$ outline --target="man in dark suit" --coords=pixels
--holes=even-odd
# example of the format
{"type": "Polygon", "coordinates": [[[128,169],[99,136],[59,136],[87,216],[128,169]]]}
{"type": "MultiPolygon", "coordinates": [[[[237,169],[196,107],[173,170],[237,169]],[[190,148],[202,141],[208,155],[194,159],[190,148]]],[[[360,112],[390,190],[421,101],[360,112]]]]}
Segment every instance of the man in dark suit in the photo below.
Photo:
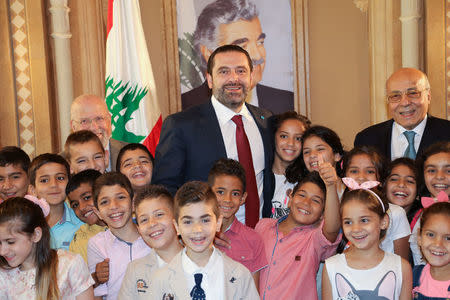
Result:
{"type": "MultiPolygon", "coordinates": [[[[209,87],[213,89],[213,95],[210,100],[204,103],[167,117],[163,124],[159,143],[156,149],[152,183],[165,185],[173,193],[183,184],[188,181],[195,180],[206,181],[210,170],[216,160],[226,157],[238,160],[238,144],[236,132],[238,127],[233,120],[236,116],[242,117],[243,127],[248,140],[252,157],[260,208],[263,216],[268,217],[271,212],[271,201],[270,196],[273,192],[270,177],[265,175],[270,171],[273,159],[272,136],[268,127],[268,119],[272,113],[245,103],[245,98],[251,85],[252,71],[251,60],[247,52],[238,46],[232,45],[226,45],[215,50],[209,59],[207,78],[209,87]]],[[[246,209],[242,205],[236,215],[239,221],[243,221],[246,209]]]]}
{"type": "Polygon", "coordinates": [[[446,141],[450,140],[450,122],[446,120],[433,117],[427,114],[431,96],[430,86],[426,75],[422,72],[416,69],[410,68],[402,68],[391,75],[386,84],[388,106],[389,112],[393,119],[371,126],[358,133],[355,138],[354,145],[356,146],[365,145],[372,146],[376,148],[389,159],[393,159],[404,156],[414,158],[419,155],[430,145],[439,141],[446,141]]]}
{"type": "MultiPolygon", "coordinates": [[[[252,90],[247,99],[249,103],[256,105],[277,114],[294,109],[294,96],[291,91],[283,90],[259,84],[262,79],[266,60],[266,51],[264,45],[264,40],[266,35],[262,30],[255,3],[249,0],[219,0],[211,3],[204,8],[198,18],[197,25],[194,35],[194,41],[195,55],[200,55],[200,68],[203,73],[205,71],[206,63],[213,50],[220,46],[229,44],[238,45],[245,49],[249,54],[252,60],[254,69],[253,74],[252,90]]],[[[211,92],[206,81],[201,85],[187,92],[182,94],[182,108],[185,109],[193,105],[200,104],[210,98],[211,92]]]]}
{"type": "Polygon", "coordinates": [[[71,107],[71,128],[73,132],[81,130],[90,130],[98,136],[104,148],[109,154],[109,164],[108,171],[116,171],[116,163],[118,154],[121,148],[128,143],[116,140],[111,138],[112,133],[111,120],[111,116],[108,110],[105,100],[95,95],[82,95],[73,100],[71,107]]]}

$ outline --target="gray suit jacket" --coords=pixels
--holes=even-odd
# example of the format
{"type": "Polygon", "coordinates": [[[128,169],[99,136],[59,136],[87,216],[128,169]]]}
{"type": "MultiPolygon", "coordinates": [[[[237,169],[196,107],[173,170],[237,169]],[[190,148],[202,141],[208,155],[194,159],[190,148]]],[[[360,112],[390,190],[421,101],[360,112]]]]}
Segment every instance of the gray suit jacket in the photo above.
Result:
{"type": "Polygon", "coordinates": [[[111,171],[116,171],[116,168],[117,158],[120,151],[124,146],[128,144],[128,143],[117,140],[111,138],[109,143],[110,147],[109,151],[110,151],[109,155],[111,156],[109,158],[110,160],[111,171]]]}
{"type": "MultiPolygon", "coordinates": [[[[151,282],[150,293],[151,299],[159,300],[165,299],[180,300],[191,299],[189,290],[186,285],[186,280],[184,271],[182,267],[182,258],[181,260],[182,250],[172,260],[169,264],[153,273],[150,282],[151,282]]],[[[241,300],[239,299],[259,300],[260,298],[255,286],[253,278],[247,268],[218,251],[219,255],[222,255],[224,266],[224,288],[225,292],[224,299],[241,300]]]]}

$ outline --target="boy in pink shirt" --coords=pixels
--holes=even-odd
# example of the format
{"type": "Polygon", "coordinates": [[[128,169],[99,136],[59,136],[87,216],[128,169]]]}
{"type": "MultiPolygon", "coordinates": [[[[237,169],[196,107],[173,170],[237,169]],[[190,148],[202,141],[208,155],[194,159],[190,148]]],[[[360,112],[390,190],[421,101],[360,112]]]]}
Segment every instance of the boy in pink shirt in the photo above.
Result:
{"type": "Polygon", "coordinates": [[[333,167],[328,163],[322,162],[319,167],[320,176],[314,171],[305,176],[294,188],[290,196],[289,205],[290,211],[288,215],[278,219],[261,219],[254,230],[264,236],[265,251],[270,265],[261,271],[260,284],[260,294],[262,299],[302,299],[313,300],[317,299],[316,276],[320,261],[334,254],[337,246],[341,238],[339,233],[340,223],[339,202],[335,188],[337,177],[333,167]]]}
{"type": "Polygon", "coordinates": [[[259,234],[253,229],[239,222],[235,216],[240,206],[244,204],[247,195],[246,191],[246,184],[245,171],[239,162],[232,159],[220,159],[214,165],[209,173],[208,182],[216,196],[218,201],[220,212],[223,217],[221,229],[229,243],[229,247],[216,246],[228,256],[234,260],[239,262],[249,269],[254,279],[257,290],[259,287],[259,282],[260,270],[267,266],[267,260],[264,249],[264,244],[259,234]]]}

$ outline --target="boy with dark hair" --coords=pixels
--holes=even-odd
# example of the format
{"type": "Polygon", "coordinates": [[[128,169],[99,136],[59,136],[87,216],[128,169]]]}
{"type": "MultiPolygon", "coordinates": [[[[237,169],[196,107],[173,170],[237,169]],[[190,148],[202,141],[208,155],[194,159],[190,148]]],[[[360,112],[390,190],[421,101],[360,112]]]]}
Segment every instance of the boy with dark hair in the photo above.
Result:
{"type": "Polygon", "coordinates": [[[26,195],[29,183],[27,172],[30,164],[30,157],[21,149],[14,146],[5,146],[0,151],[0,203],[9,198],[16,197],[22,197],[26,195]]]}
{"type": "Polygon", "coordinates": [[[107,224],[109,229],[96,235],[89,240],[87,252],[90,272],[94,274],[94,280],[97,276],[96,269],[97,264],[109,259],[109,278],[106,283],[98,285],[94,290],[94,294],[98,297],[102,296],[106,299],[116,299],[125,274],[128,263],[135,259],[141,258],[151,253],[151,250],[140,236],[135,224],[132,221],[132,199],[134,195],[130,182],[125,175],[117,172],[113,172],[104,174],[97,178],[94,184],[94,199],[95,211],[99,218],[107,224]]]}
{"type": "Polygon", "coordinates": [[[123,147],[118,154],[116,166],[117,171],[127,176],[131,183],[134,191],[137,193],[148,185],[150,184],[152,176],[153,166],[154,159],[153,156],[147,148],[147,147],[142,144],[136,143],[132,143],[123,147]]]}
{"type": "Polygon", "coordinates": [[[186,248],[175,256],[169,264],[153,273],[151,277],[151,299],[256,299],[260,299],[249,270],[239,263],[229,258],[213,246],[215,234],[220,230],[222,221],[216,197],[207,183],[195,181],[183,184],[175,195],[175,217],[174,224],[178,233],[182,238],[186,248]]]}
{"type": "Polygon", "coordinates": [[[108,165],[108,154],[103,147],[101,142],[97,135],[88,130],[80,130],[70,134],[66,140],[64,148],[64,154],[70,165],[71,174],[75,174],[86,169],[94,169],[102,173],[104,173],[108,165]]]}
{"type": "Polygon", "coordinates": [[[74,234],[80,227],[83,223],[78,218],[70,207],[65,202],[66,195],[65,191],[68,181],[70,168],[67,162],[62,156],[56,154],[46,153],[38,156],[32,161],[28,171],[28,176],[30,181],[29,192],[36,197],[45,199],[50,207],[50,212],[47,218],[47,222],[50,226],[51,242],[51,247],[54,249],[62,248],[68,250],[74,234]]]}
{"type": "Polygon", "coordinates": [[[79,219],[85,223],[78,230],[75,234],[69,248],[70,251],[81,255],[87,263],[87,244],[89,239],[98,233],[106,230],[105,223],[94,213],[93,190],[93,186],[96,179],[101,176],[101,172],[91,169],[87,169],[73,176],[69,181],[66,187],[66,193],[71,207],[79,219]]]}
{"type": "Polygon", "coordinates": [[[216,246],[231,258],[247,267],[252,274],[257,288],[259,287],[259,276],[260,270],[267,266],[267,259],[264,248],[264,244],[259,234],[253,229],[239,222],[235,216],[240,206],[244,204],[247,195],[246,191],[246,184],[245,171],[238,161],[231,159],[224,158],[218,160],[209,172],[208,181],[211,188],[216,195],[219,206],[220,212],[223,218],[221,230],[229,242],[229,247],[216,246]]]}
{"type": "Polygon", "coordinates": [[[173,222],[174,214],[173,215],[174,203],[173,198],[166,188],[160,185],[149,185],[140,193],[135,198],[135,210],[138,230],[145,242],[155,251],[144,257],[133,261],[129,264],[120,290],[118,299],[149,299],[149,290],[151,283],[150,278],[152,273],[157,269],[162,267],[171,261],[183,248],[178,238],[173,222]]]}

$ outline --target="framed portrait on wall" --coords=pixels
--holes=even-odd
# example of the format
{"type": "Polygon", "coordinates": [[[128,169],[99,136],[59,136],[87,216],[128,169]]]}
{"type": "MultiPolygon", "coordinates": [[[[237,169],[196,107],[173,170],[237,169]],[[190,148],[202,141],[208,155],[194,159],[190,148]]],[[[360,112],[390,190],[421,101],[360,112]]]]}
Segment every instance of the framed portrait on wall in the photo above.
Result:
{"type": "Polygon", "coordinates": [[[270,110],[275,114],[294,109],[294,65],[291,8],[291,1],[287,0],[280,1],[266,0],[177,0],[177,26],[181,100],[182,109],[208,101],[211,93],[206,81],[206,66],[209,56],[217,47],[228,44],[238,45],[247,50],[252,60],[254,70],[253,75],[252,89],[248,94],[246,101],[252,104],[270,110]]]}

